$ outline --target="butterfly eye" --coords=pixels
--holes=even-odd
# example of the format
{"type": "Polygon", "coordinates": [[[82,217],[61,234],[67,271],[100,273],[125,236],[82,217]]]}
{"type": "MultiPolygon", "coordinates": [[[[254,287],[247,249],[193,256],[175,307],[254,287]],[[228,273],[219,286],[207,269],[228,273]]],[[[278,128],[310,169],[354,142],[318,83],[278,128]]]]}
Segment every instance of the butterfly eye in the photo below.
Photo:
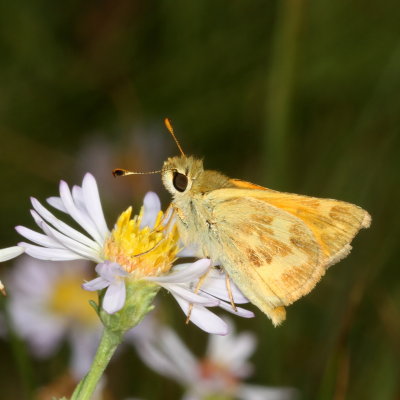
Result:
{"type": "Polygon", "coordinates": [[[188,184],[188,180],[187,176],[178,172],[174,172],[173,181],[173,185],[176,190],[180,192],[184,192],[186,189],[188,184]]]}

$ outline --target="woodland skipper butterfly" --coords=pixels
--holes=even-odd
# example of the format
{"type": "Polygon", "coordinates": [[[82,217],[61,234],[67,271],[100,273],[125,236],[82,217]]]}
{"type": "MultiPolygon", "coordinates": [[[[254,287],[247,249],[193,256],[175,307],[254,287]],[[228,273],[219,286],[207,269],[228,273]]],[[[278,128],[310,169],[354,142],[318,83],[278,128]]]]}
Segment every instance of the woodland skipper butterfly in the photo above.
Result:
{"type": "MultiPolygon", "coordinates": [[[[150,173],[161,172],[163,184],[173,197],[171,205],[176,215],[176,223],[185,246],[193,243],[199,246],[201,255],[210,258],[217,265],[221,266],[249,300],[264,312],[276,326],[286,319],[285,307],[311,291],[329,267],[347,256],[351,249],[350,243],[360,229],[370,227],[371,218],[367,211],[355,205],[341,201],[280,192],[237,179],[231,179],[216,171],[204,170],[202,160],[184,154],[175,136],[170,122],[166,118],[165,123],[182,155],[168,158],[161,169],[150,173]]],[[[118,169],[113,171],[114,175],[137,174],[124,170],[118,169]]]]}

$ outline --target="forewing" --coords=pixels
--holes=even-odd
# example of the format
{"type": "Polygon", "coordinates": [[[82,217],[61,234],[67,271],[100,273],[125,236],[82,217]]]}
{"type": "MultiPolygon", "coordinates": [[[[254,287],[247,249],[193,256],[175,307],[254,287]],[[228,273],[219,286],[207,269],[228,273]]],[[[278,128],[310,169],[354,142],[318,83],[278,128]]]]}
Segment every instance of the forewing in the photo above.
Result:
{"type": "Polygon", "coordinates": [[[369,227],[371,219],[369,214],[360,207],[346,202],[330,199],[323,199],[291,194],[275,192],[269,192],[268,195],[262,194],[260,198],[302,220],[312,232],[325,257],[324,263],[326,268],[346,257],[351,249],[350,243],[360,229],[369,227]]]}
{"type": "MultiPolygon", "coordinates": [[[[325,257],[324,263],[327,268],[347,256],[351,248],[350,243],[361,228],[367,228],[370,226],[371,218],[367,211],[353,204],[337,200],[318,198],[294,194],[275,191],[255,185],[253,189],[258,189],[251,191],[242,191],[242,195],[254,196],[261,201],[265,201],[272,205],[281,209],[302,220],[312,232],[325,257]]],[[[234,185],[241,188],[251,188],[251,183],[235,180],[230,180],[234,185]]],[[[224,194],[229,196],[229,192],[224,194]]]]}

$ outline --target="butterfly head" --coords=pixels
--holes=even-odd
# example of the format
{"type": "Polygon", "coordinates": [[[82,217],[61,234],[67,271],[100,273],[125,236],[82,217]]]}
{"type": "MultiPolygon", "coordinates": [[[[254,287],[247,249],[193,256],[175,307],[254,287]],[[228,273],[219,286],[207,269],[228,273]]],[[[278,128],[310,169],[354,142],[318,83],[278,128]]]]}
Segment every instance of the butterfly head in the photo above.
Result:
{"type": "Polygon", "coordinates": [[[191,157],[182,156],[170,157],[165,161],[161,172],[163,184],[170,193],[175,196],[179,196],[188,193],[191,189],[194,183],[204,171],[203,166],[203,161],[190,156],[191,157]]]}
{"type": "Polygon", "coordinates": [[[165,118],[165,124],[168,130],[171,134],[181,153],[180,156],[171,157],[166,160],[161,170],[145,172],[134,172],[119,168],[113,170],[113,176],[119,176],[161,173],[163,183],[166,188],[173,196],[176,201],[179,198],[184,199],[189,192],[193,195],[198,193],[202,194],[219,188],[232,186],[227,177],[215,171],[205,171],[203,165],[203,160],[190,156],[186,156],[176,138],[170,121],[165,118]]]}

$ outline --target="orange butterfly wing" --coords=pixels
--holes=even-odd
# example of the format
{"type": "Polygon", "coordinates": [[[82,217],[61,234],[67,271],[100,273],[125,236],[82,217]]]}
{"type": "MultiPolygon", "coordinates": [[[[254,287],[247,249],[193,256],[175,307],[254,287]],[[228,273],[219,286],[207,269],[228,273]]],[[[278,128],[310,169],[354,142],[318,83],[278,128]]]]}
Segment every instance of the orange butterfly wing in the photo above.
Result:
{"type": "Polygon", "coordinates": [[[203,200],[212,205],[214,226],[218,236],[213,253],[220,254],[220,261],[231,277],[248,298],[269,316],[276,325],[285,319],[284,307],[311,291],[324,273],[327,267],[338,261],[349,253],[351,241],[360,228],[368,226],[370,218],[366,211],[352,204],[330,199],[321,199],[278,192],[242,181],[229,180],[235,188],[216,189],[210,192],[203,200]]]}

